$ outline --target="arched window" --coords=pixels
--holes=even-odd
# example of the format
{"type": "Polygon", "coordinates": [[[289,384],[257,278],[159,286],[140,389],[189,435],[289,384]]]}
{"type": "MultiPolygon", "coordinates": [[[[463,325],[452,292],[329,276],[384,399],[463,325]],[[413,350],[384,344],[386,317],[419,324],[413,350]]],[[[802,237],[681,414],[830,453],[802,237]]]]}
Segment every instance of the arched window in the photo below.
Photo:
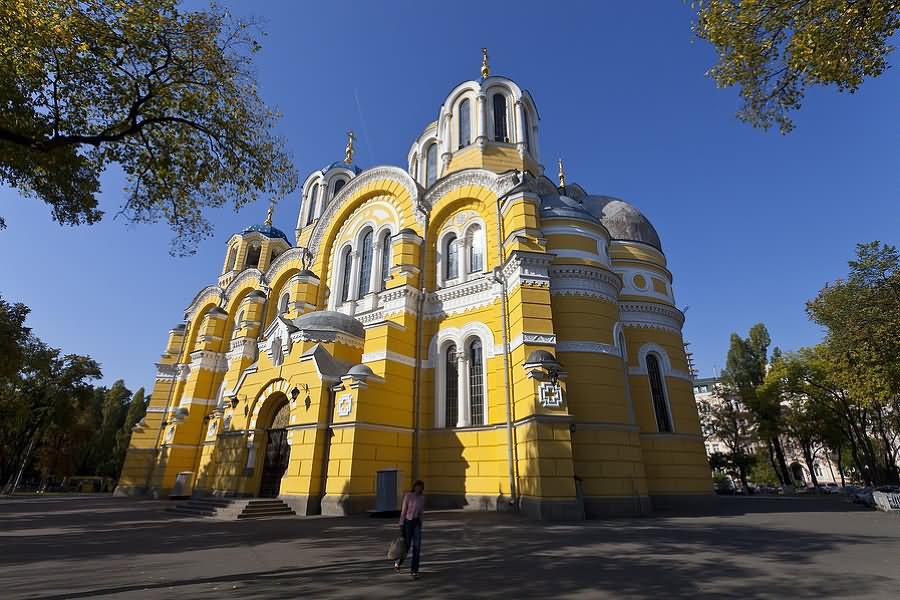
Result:
{"type": "Polygon", "coordinates": [[[482,357],[483,354],[481,341],[477,339],[471,342],[469,348],[469,392],[471,423],[473,425],[483,425],[485,421],[484,390],[484,383],[482,357]]]}
{"type": "Polygon", "coordinates": [[[281,314],[288,312],[290,299],[289,293],[286,292],[281,296],[278,309],[281,314]]]}
{"type": "Polygon", "coordinates": [[[509,141],[508,135],[507,118],[507,103],[505,95],[501,93],[496,93],[493,97],[494,134],[495,141],[505,142],[509,141]]]}
{"type": "Polygon", "coordinates": [[[309,207],[307,215],[307,220],[306,224],[308,225],[312,223],[315,217],[316,207],[316,201],[318,193],[319,184],[317,183],[312,186],[308,198],[309,207]]]}
{"type": "Polygon", "coordinates": [[[347,247],[343,252],[342,261],[341,299],[342,302],[349,300],[350,290],[350,284],[352,268],[352,263],[351,248],[347,247]]]}
{"type": "Polygon", "coordinates": [[[484,269],[484,238],[480,226],[473,226],[469,231],[469,273],[481,273],[484,269]]]}
{"type": "Polygon", "coordinates": [[[332,197],[335,197],[344,186],[346,185],[347,181],[343,179],[339,179],[335,181],[332,197]]]}
{"type": "Polygon", "coordinates": [[[445,427],[456,427],[458,420],[458,368],[457,349],[455,345],[451,345],[447,348],[445,360],[445,427]]]}
{"type": "Polygon", "coordinates": [[[459,261],[458,240],[456,234],[451,234],[446,237],[444,246],[445,266],[444,276],[447,281],[455,279],[459,276],[459,261]]]}
{"type": "Polygon", "coordinates": [[[437,143],[431,143],[428,147],[426,155],[426,187],[431,186],[436,179],[437,169],[437,143]]]}
{"type": "Polygon", "coordinates": [[[459,148],[463,148],[471,143],[471,129],[470,106],[470,102],[468,99],[464,99],[459,106],[459,148]]]}
{"type": "Polygon", "coordinates": [[[381,275],[380,290],[386,289],[386,282],[390,279],[391,259],[391,235],[390,231],[385,231],[382,237],[381,248],[381,275]]]}
{"type": "Polygon", "coordinates": [[[672,432],[672,426],[665,393],[664,383],[661,372],[658,359],[653,353],[646,356],[646,365],[651,391],[658,431],[661,432],[672,432]]]}
{"type": "Polygon", "coordinates": [[[358,297],[361,298],[369,293],[372,270],[373,246],[373,233],[370,228],[363,237],[360,251],[361,259],[359,274],[358,297]]]}
{"type": "Polygon", "coordinates": [[[227,272],[233,270],[235,266],[237,251],[237,246],[233,246],[230,250],[225,270],[227,272]]]}
{"type": "Polygon", "coordinates": [[[259,243],[254,243],[250,245],[248,251],[246,265],[249,268],[254,268],[258,266],[260,258],[261,251],[261,247],[259,243]]]}

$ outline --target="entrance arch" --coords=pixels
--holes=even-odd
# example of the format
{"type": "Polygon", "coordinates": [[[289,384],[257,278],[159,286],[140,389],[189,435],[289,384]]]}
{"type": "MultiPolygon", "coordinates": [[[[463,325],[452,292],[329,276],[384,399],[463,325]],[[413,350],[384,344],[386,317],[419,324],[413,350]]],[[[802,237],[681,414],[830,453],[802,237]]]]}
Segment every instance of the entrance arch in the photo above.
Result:
{"type": "Polygon", "coordinates": [[[273,399],[274,403],[270,425],[266,430],[266,446],[263,461],[259,493],[259,497],[278,497],[280,490],[281,481],[287,469],[290,456],[290,447],[287,441],[287,428],[289,424],[290,406],[286,397],[281,394],[281,398],[273,399]]]}
{"type": "Polygon", "coordinates": [[[799,463],[795,462],[790,465],[790,469],[794,480],[801,484],[805,483],[804,471],[802,467],[799,463]]]}

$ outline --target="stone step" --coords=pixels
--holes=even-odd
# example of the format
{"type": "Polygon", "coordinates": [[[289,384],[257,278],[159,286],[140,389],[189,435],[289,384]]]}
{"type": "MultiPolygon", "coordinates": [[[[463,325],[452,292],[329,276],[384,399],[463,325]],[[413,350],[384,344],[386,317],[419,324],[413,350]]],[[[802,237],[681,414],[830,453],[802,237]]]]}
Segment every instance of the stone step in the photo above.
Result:
{"type": "Polygon", "coordinates": [[[201,498],[192,498],[187,502],[168,507],[164,510],[174,513],[199,517],[208,517],[223,520],[254,519],[289,516],[296,514],[289,506],[279,499],[237,499],[206,497],[201,498]]]}

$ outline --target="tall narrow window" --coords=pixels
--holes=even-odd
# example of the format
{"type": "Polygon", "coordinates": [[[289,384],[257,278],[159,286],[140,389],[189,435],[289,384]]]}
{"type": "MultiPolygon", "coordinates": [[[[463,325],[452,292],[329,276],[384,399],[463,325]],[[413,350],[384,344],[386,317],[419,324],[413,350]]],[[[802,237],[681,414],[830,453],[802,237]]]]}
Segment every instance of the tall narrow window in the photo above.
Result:
{"type": "Polygon", "coordinates": [[[455,427],[458,420],[458,368],[457,349],[455,345],[451,345],[447,348],[445,360],[445,427],[455,427]]]}
{"type": "Polygon", "coordinates": [[[648,354],[646,358],[646,364],[658,430],[660,432],[672,432],[672,426],[667,404],[664,385],[657,357],[652,354],[648,354]]]}
{"type": "Polygon", "coordinates": [[[471,129],[470,106],[470,101],[467,98],[460,103],[459,110],[459,148],[463,148],[471,143],[471,129]]]}
{"type": "Polygon", "coordinates": [[[290,299],[289,293],[284,293],[281,297],[279,304],[279,313],[285,313],[288,311],[290,299]]]}
{"type": "Polygon", "coordinates": [[[458,238],[453,234],[449,234],[445,241],[445,280],[449,281],[458,277],[459,273],[458,238]]]}
{"type": "Polygon", "coordinates": [[[373,245],[373,233],[371,229],[366,232],[363,238],[361,248],[361,261],[359,274],[358,297],[361,298],[369,293],[372,271],[373,245]]]}
{"type": "Polygon", "coordinates": [[[256,268],[259,264],[261,251],[261,247],[259,243],[254,243],[249,246],[247,257],[246,264],[248,268],[256,268]]]}
{"type": "Polygon", "coordinates": [[[495,141],[505,142],[509,141],[508,135],[507,118],[507,103],[505,95],[498,93],[493,96],[494,135],[495,141]]]}
{"type": "Polygon", "coordinates": [[[332,197],[337,196],[337,195],[342,188],[346,185],[347,181],[343,179],[339,179],[335,182],[332,197]]]}
{"type": "Polygon", "coordinates": [[[351,276],[352,270],[352,262],[351,247],[346,247],[343,253],[342,260],[341,302],[349,300],[351,276]]]}
{"type": "Polygon", "coordinates": [[[244,312],[242,309],[238,314],[234,325],[234,329],[232,337],[235,338],[242,327],[242,322],[244,318],[244,312]]]}
{"type": "Polygon", "coordinates": [[[470,229],[469,250],[469,273],[481,273],[484,269],[484,238],[480,226],[475,226],[470,229]]]}
{"type": "Polygon", "coordinates": [[[483,425],[485,421],[484,392],[483,377],[482,352],[482,345],[480,341],[476,339],[470,344],[469,351],[469,369],[470,403],[471,425],[483,425]]]}
{"type": "Polygon", "coordinates": [[[309,193],[308,201],[309,205],[307,216],[307,225],[311,224],[315,218],[316,206],[316,200],[317,198],[319,185],[316,182],[312,187],[309,193]]]}
{"type": "Polygon", "coordinates": [[[428,146],[426,157],[427,164],[426,165],[426,187],[431,186],[436,179],[437,169],[437,143],[433,143],[428,146]]]}
{"type": "Polygon", "coordinates": [[[382,290],[386,289],[386,284],[391,276],[390,272],[391,266],[391,235],[390,231],[385,231],[382,237],[381,252],[381,276],[380,289],[382,290]]]}
{"type": "Polygon", "coordinates": [[[237,246],[235,246],[230,249],[225,271],[227,272],[233,270],[235,266],[237,251],[237,246]]]}

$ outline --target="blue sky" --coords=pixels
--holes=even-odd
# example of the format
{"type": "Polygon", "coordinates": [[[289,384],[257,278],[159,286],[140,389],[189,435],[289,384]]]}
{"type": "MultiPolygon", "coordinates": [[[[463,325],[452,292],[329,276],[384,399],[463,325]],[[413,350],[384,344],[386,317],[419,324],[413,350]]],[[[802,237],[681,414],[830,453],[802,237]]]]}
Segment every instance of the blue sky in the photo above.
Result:
{"type": "MultiPolygon", "coordinates": [[[[703,376],[723,366],[730,332],[746,332],[754,322],[766,322],[775,344],[787,350],[817,342],[822,334],[805,316],[804,305],[827,282],[845,274],[856,243],[876,239],[897,244],[900,124],[895,114],[900,73],[894,68],[853,95],[823,89],[809,94],[789,136],[752,129],[734,118],[738,103],[735,90],[719,90],[704,74],[715,58],[709,45],[692,39],[690,5],[680,2],[455,2],[223,2],[236,14],[261,18],[267,33],[257,64],[262,95],[285,115],[280,125],[301,175],[341,158],[348,128],[359,134],[356,162],[364,167],[380,164],[403,165],[412,140],[434,118],[446,94],[460,81],[478,77],[481,46],[489,47],[493,73],[507,75],[532,92],[541,115],[541,147],[549,174],[556,156],[565,158],[569,178],[594,193],[618,196],[638,206],[657,227],[673,274],[678,307],[689,306],[684,332],[703,376]]],[[[112,218],[122,201],[122,180],[112,172],[104,180],[102,203],[108,218],[93,227],[64,228],[51,221],[48,207],[0,186],[0,210],[9,227],[0,233],[0,295],[32,307],[29,323],[42,339],[69,352],[89,354],[102,363],[106,383],[123,377],[129,387],[152,386],[154,369],[169,329],[181,321],[184,308],[198,290],[216,278],[224,260],[224,244],[232,233],[265,217],[265,199],[236,213],[228,209],[207,213],[216,233],[190,258],[168,256],[170,233],[165,226],[132,226],[112,218]]],[[[275,224],[290,233],[297,219],[298,193],[278,205],[275,224]]]]}

